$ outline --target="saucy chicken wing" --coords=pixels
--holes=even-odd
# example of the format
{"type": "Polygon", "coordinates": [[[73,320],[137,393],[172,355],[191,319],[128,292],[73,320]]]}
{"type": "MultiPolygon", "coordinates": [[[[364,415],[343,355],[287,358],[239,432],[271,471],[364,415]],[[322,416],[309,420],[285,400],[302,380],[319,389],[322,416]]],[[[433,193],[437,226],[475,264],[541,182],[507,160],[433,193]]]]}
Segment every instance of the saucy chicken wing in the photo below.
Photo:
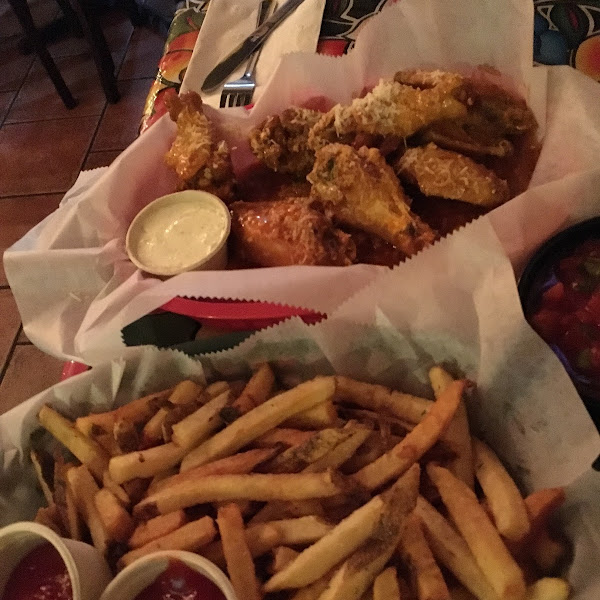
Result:
{"type": "Polygon", "coordinates": [[[293,265],[316,265],[345,266],[353,263],[357,251],[350,235],[345,233],[334,227],[330,218],[311,207],[309,199],[296,199],[256,202],[236,202],[231,205],[232,221],[231,232],[235,251],[243,262],[254,266],[269,267],[293,265]]]}
{"type": "Polygon", "coordinates": [[[203,113],[201,96],[194,92],[190,92],[177,96],[168,96],[167,103],[171,119],[177,124],[177,134],[165,158],[166,164],[175,170],[179,178],[178,190],[191,189],[204,190],[216,195],[226,202],[232,198],[235,181],[228,147],[223,140],[218,140],[211,123],[203,113]]]}
{"type": "Polygon", "coordinates": [[[396,165],[397,172],[401,179],[417,186],[425,196],[437,196],[490,208],[500,205],[509,199],[509,192],[507,182],[499,178],[490,170],[467,157],[457,153],[439,148],[435,144],[431,143],[426,146],[407,149],[396,165]]]}
{"type": "Polygon", "coordinates": [[[357,150],[343,144],[329,144],[316,153],[315,166],[307,178],[312,184],[311,197],[320,203],[340,222],[377,235],[398,248],[406,255],[413,254],[434,240],[436,234],[415,215],[410,211],[407,198],[402,189],[396,176],[377,149],[363,147],[357,150]]]}

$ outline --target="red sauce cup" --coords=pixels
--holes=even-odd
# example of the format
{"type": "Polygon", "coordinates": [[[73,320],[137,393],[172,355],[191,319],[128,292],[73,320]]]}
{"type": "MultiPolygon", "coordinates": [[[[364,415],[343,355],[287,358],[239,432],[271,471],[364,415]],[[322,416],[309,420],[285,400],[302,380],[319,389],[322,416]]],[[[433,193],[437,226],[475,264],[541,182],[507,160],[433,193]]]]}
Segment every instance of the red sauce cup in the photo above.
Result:
{"type": "Polygon", "coordinates": [[[229,579],[225,575],[216,565],[207,559],[194,553],[185,551],[166,550],[149,554],[140,558],[122,570],[108,586],[102,595],[100,600],[133,600],[143,591],[147,588],[167,569],[170,560],[177,560],[182,562],[187,566],[212,581],[222,593],[226,600],[238,600],[229,579]]]}
{"type": "Polygon", "coordinates": [[[11,575],[20,563],[37,547],[45,543],[49,543],[57,550],[65,565],[71,583],[72,595],[72,600],[97,600],[111,579],[111,574],[108,566],[99,552],[92,546],[82,542],[62,538],[50,529],[42,525],[31,522],[18,522],[0,529],[0,598],[4,597],[6,585],[11,575]]]}

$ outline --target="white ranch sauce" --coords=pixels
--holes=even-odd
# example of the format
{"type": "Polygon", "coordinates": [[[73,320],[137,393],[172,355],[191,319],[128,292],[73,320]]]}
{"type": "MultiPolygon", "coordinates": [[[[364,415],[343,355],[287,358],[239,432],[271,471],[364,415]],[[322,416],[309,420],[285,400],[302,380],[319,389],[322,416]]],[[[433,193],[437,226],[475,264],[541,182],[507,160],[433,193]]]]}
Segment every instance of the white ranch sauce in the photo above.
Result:
{"type": "Polygon", "coordinates": [[[194,202],[181,202],[160,207],[146,215],[140,227],[140,231],[135,250],[139,260],[150,269],[175,271],[185,269],[198,262],[213,252],[220,244],[227,226],[227,219],[223,209],[218,206],[209,204],[201,205],[194,202]]]}

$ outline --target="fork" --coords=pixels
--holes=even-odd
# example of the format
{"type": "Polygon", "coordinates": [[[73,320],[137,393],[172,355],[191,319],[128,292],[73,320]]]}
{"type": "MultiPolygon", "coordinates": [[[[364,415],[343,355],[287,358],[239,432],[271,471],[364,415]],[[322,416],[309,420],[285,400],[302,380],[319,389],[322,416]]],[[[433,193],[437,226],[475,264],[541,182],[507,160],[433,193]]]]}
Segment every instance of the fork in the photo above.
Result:
{"type": "MultiPolygon", "coordinates": [[[[222,92],[220,102],[220,108],[239,106],[245,106],[251,103],[256,84],[254,77],[254,73],[260,54],[262,46],[253,53],[247,63],[245,71],[241,78],[236,80],[225,83],[222,92]]],[[[258,11],[257,28],[262,24],[270,12],[271,4],[275,4],[275,0],[262,0],[258,11]]]]}

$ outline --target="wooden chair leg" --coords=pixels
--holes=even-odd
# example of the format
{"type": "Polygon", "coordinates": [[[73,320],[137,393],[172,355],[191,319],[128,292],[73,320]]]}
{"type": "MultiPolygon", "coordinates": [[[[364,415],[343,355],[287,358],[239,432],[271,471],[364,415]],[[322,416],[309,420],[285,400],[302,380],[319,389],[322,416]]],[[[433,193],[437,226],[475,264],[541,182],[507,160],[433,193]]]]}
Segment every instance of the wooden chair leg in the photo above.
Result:
{"type": "Polygon", "coordinates": [[[35,25],[26,0],[9,0],[9,3],[14,11],[20,24],[31,43],[41,62],[49,76],[63,102],[68,109],[74,108],[77,103],[66,84],[52,57],[48,51],[35,25]]]}
{"type": "Polygon", "coordinates": [[[115,72],[115,66],[101,27],[92,8],[87,0],[71,0],[71,4],[78,16],[85,36],[91,48],[93,59],[95,63],[106,98],[111,103],[115,103],[120,99],[115,72]]]}
{"type": "Polygon", "coordinates": [[[80,38],[85,37],[76,12],[70,4],[68,0],[57,0],[65,19],[68,24],[69,28],[73,34],[80,38]]]}

